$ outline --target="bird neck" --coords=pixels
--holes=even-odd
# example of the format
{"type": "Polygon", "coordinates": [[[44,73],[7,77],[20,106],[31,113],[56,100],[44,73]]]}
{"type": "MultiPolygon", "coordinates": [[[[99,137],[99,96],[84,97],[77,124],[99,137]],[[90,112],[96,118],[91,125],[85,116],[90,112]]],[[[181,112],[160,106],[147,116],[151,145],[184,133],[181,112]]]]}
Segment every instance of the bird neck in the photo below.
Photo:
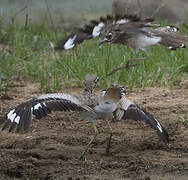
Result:
{"type": "Polygon", "coordinates": [[[97,102],[97,98],[96,93],[95,95],[93,88],[92,90],[84,89],[82,95],[82,101],[83,101],[85,105],[87,105],[91,107],[95,106],[97,102]]]}
{"type": "Polygon", "coordinates": [[[82,94],[84,95],[82,96],[88,96],[89,97],[93,95],[93,89],[88,89],[86,88],[84,89],[82,94]]]}

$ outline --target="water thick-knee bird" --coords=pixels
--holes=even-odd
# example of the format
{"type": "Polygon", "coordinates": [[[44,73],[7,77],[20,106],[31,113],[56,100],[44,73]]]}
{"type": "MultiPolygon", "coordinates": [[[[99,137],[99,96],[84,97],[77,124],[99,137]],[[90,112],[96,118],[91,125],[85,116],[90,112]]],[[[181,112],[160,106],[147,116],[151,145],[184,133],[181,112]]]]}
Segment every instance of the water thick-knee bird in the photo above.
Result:
{"type": "Polygon", "coordinates": [[[9,129],[9,131],[14,131],[16,127],[17,132],[29,129],[33,117],[39,119],[43,118],[49,114],[53,111],[75,111],[79,113],[82,118],[87,120],[91,122],[94,130],[94,135],[82,153],[80,158],[83,158],[92,143],[98,135],[98,130],[95,124],[95,120],[102,119],[106,121],[108,126],[109,126],[110,132],[109,140],[107,145],[106,152],[109,153],[112,135],[112,129],[109,122],[109,118],[114,116],[117,120],[129,118],[136,120],[140,120],[145,122],[151,126],[156,132],[160,139],[166,143],[168,142],[168,134],[159,121],[155,119],[152,115],[147,112],[143,110],[138,106],[124,97],[126,92],[124,87],[120,85],[114,85],[106,90],[104,90],[100,93],[95,93],[94,90],[96,86],[98,81],[98,77],[94,75],[86,75],[84,82],[84,89],[82,95],[76,96],[66,93],[60,93],[46,94],[30,99],[14,108],[8,112],[5,116],[0,119],[0,124],[4,124],[2,129],[9,129]]]}
{"type": "Polygon", "coordinates": [[[100,38],[99,46],[104,43],[113,44],[119,44],[124,45],[130,47],[135,56],[136,56],[138,50],[146,51],[147,47],[154,45],[160,45],[166,47],[171,50],[175,50],[179,48],[185,48],[188,41],[188,35],[179,32],[179,28],[173,25],[163,26],[158,23],[155,23],[153,18],[148,18],[142,19],[135,15],[131,15],[117,16],[113,17],[108,15],[106,17],[102,17],[98,20],[93,20],[87,25],[80,29],[66,38],[60,41],[58,45],[55,49],[67,50],[71,49],[75,47],[86,40],[89,40],[96,37],[100,38]]]}
{"type": "Polygon", "coordinates": [[[128,15],[120,16],[118,15],[114,17],[110,15],[105,16],[107,17],[100,17],[99,20],[92,20],[82,28],[80,28],[76,31],[71,34],[67,37],[61,40],[55,48],[55,50],[69,50],[84,42],[85,40],[89,40],[97,37],[100,35],[101,31],[107,28],[108,28],[114,24],[120,24],[124,23],[131,22],[136,25],[143,25],[146,27],[157,27],[161,25],[154,23],[152,23],[153,19],[149,18],[143,19],[141,19],[135,15],[128,15]]]}
{"type": "Polygon", "coordinates": [[[100,45],[104,43],[117,44],[121,44],[127,46],[131,48],[135,55],[138,49],[145,51],[148,46],[155,45],[161,45],[168,48],[168,49],[175,50],[178,48],[184,48],[187,46],[184,44],[188,42],[188,36],[178,32],[178,28],[174,26],[169,26],[152,28],[147,26],[147,24],[140,23],[140,22],[136,23],[129,21],[127,22],[110,24],[106,26],[101,29],[99,37],[100,37],[101,41],[99,44],[100,45]]]}

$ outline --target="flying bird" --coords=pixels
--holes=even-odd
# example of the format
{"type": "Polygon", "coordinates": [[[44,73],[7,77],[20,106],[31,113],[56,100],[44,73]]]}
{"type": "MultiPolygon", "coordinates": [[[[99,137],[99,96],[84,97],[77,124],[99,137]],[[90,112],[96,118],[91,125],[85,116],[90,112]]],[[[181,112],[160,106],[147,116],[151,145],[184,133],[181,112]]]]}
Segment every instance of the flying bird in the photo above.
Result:
{"type": "Polygon", "coordinates": [[[142,19],[135,15],[125,15],[121,16],[117,15],[115,17],[108,15],[106,17],[102,17],[98,20],[91,20],[89,24],[84,26],[83,28],[78,29],[78,30],[59,42],[55,49],[58,50],[67,50],[71,49],[75,47],[86,40],[89,40],[98,37],[101,39],[99,45],[104,43],[117,44],[121,44],[130,47],[136,56],[137,50],[141,50],[146,51],[147,46],[156,45],[161,45],[166,47],[171,50],[175,50],[179,48],[185,48],[188,41],[188,36],[182,33],[178,32],[179,28],[173,25],[166,26],[162,26],[158,23],[154,23],[152,18],[148,18],[142,19]]]}
{"type": "Polygon", "coordinates": [[[106,90],[104,90],[100,93],[95,93],[94,91],[97,85],[99,78],[94,75],[86,75],[84,82],[84,88],[83,92],[80,96],[76,96],[71,94],[65,93],[60,93],[46,94],[30,99],[14,108],[8,112],[5,116],[0,119],[0,124],[4,124],[2,130],[9,129],[9,131],[14,131],[16,127],[17,132],[28,130],[32,121],[32,118],[40,119],[48,115],[53,111],[74,111],[79,113],[82,118],[91,122],[94,130],[94,136],[88,144],[85,149],[80,156],[81,160],[84,157],[90,146],[97,136],[99,132],[95,124],[95,120],[102,119],[106,121],[108,126],[110,130],[110,134],[106,150],[108,154],[111,145],[112,131],[109,121],[110,118],[114,116],[118,120],[123,119],[130,118],[134,120],[140,120],[145,122],[151,126],[156,132],[160,139],[166,143],[168,142],[168,135],[166,131],[160,123],[160,122],[147,112],[143,110],[138,106],[132,102],[125,98],[126,91],[124,86],[118,85],[114,85],[106,90]]]}
{"type": "Polygon", "coordinates": [[[86,25],[82,28],[79,29],[75,32],[71,34],[67,37],[66,38],[61,40],[55,48],[55,50],[68,50],[73,48],[80,44],[86,40],[89,40],[98,37],[100,34],[102,29],[107,28],[114,24],[121,24],[125,23],[130,22],[137,24],[137,23],[141,25],[141,24],[145,24],[145,26],[150,27],[156,26],[158,27],[160,25],[156,24],[152,24],[153,19],[149,18],[145,19],[141,19],[135,15],[125,15],[121,16],[117,15],[115,17],[108,15],[105,17],[100,17],[100,19],[98,20],[91,20],[88,25],[86,25]]]}
{"type": "Polygon", "coordinates": [[[158,26],[154,27],[150,27],[145,23],[136,22],[127,21],[129,22],[121,23],[117,23],[111,24],[102,28],[99,36],[101,40],[99,44],[100,45],[104,43],[117,44],[121,44],[130,47],[134,54],[136,55],[137,51],[137,50],[141,50],[146,51],[147,46],[156,45],[161,45],[167,47],[168,49],[175,50],[178,48],[184,48],[187,46],[184,44],[188,42],[188,36],[178,32],[178,28],[174,26],[166,26],[162,27],[158,26]]]}

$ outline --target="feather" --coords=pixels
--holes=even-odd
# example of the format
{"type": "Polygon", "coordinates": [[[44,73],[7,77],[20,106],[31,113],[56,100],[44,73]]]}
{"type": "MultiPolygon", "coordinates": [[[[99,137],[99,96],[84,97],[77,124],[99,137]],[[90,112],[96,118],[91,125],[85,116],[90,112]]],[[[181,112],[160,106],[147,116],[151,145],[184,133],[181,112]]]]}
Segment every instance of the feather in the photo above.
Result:
{"type": "Polygon", "coordinates": [[[127,109],[124,114],[123,117],[123,119],[130,119],[143,121],[149,125],[150,125],[150,127],[154,129],[161,140],[167,143],[169,142],[168,137],[168,135],[166,131],[160,123],[150,114],[144,110],[142,109],[138,106],[134,104],[131,104],[127,109]]]}

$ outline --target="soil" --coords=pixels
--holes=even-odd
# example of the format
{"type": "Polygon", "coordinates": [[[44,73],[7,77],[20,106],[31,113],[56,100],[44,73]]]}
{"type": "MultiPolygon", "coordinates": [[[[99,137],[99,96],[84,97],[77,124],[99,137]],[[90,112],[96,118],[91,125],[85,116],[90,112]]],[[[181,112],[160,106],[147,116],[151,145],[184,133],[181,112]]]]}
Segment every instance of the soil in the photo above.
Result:
{"type": "MultiPolygon", "coordinates": [[[[168,145],[160,141],[154,131],[144,123],[131,120],[126,120],[111,122],[113,132],[112,145],[109,156],[105,154],[106,140],[109,135],[109,130],[105,122],[101,120],[95,121],[100,132],[86,156],[86,160],[79,160],[79,156],[89,141],[93,134],[93,130],[90,123],[82,119],[75,113],[56,112],[40,120],[33,119],[32,125],[29,132],[17,134],[4,131],[0,131],[0,179],[39,179],[44,180],[59,179],[77,180],[94,179],[98,179],[152,180],[188,180],[188,121],[188,99],[188,80],[184,79],[179,86],[165,87],[155,87],[145,88],[144,90],[138,89],[127,93],[127,97],[154,115],[163,125],[168,130],[170,141],[168,145]]],[[[0,115],[2,116],[12,108],[30,98],[39,95],[39,91],[38,84],[34,84],[27,82],[20,82],[13,85],[6,94],[0,92],[0,115]]],[[[79,93],[81,89],[74,88],[70,89],[63,88],[62,92],[74,92],[79,93]]]]}

